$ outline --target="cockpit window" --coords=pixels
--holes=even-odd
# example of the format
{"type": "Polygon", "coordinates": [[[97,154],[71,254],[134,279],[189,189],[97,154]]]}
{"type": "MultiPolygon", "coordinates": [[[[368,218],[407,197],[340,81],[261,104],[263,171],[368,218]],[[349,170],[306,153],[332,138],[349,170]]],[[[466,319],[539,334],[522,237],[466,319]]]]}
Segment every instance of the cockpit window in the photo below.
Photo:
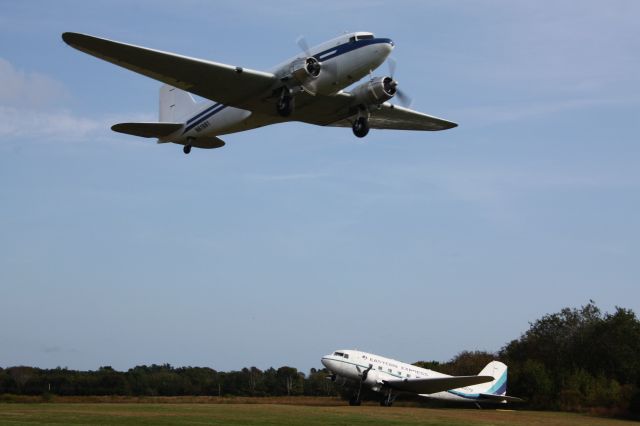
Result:
{"type": "Polygon", "coordinates": [[[353,36],[349,38],[349,42],[354,42],[356,41],[356,37],[354,36],[353,36]]]}
{"type": "Polygon", "coordinates": [[[337,356],[344,357],[345,355],[344,353],[340,352],[334,352],[334,355],[337,356]]]}
{"type": "Polygon", "coordinates": [[[358,41],[359,40],[372,39],[374,38],[374,35],[370,34],[366,35],[361,35],[357,36],[358,41]]]}
{"type": "Polygon", "coordinates": [[[349,357],[349,355],[348,354],[344,354],[344,358],[348,359],[349,357]]]}

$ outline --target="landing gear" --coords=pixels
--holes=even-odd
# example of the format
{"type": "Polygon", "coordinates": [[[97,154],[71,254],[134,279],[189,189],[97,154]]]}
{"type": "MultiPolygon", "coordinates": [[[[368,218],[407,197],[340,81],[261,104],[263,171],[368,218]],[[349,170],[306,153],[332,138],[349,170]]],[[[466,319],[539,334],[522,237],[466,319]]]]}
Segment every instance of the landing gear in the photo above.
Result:
{"type": "Polygon", "coordinates": [[[393,403],[395,400],[397,395],[393,395],[391,391],[392,390],[388,390],[380,402],[380,406],[390,407],[393,403]]]}
{"type": "Polygon", "coordinates": [[[355,136],[362,138],[366,136],[370,130],[369,125],[369,121],[367,117],[363,116],[359,116],[353,123],[352,129],[355,136]]]}
{"type": "Polygon", "coordinates": [[[196,138],[190,137],[188,137],[186,143],[183,148],[183,150],[184,154],[188,154],[191,152],[192,144],[195,139],[196,138]]]}
{"type": "Polygon", "coordinates": [[[276,105],[276,109],[279,115],[286,117],[290,116],[294,109],[294,99],[291,95],[289,90],[285,87],[282,91],[282,93],[276,105]]]}

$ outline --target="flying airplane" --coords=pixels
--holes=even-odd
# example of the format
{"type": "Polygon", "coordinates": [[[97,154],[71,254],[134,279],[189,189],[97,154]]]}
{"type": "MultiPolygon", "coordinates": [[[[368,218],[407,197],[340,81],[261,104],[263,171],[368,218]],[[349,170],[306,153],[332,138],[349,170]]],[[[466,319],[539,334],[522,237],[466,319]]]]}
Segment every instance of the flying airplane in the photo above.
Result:
{"type": "Polygon", "coordinates": [[[410,98],[400,90],[394,76],[395,62],[390,59],[390,76],[373,77],[373,70],[383,64],[393,49],[395,43],[389,38],[378,38],[369,32],[355,32],[342,35],[310,49],[304,38],[297,39],[302,52],[267,71],[214,62],[114,41],[78,33],[66,32],[61,37],[69,45],[88,54],[165,83],[160,90],[160,105],[159,122],[133,122],[114,124],[112,131],[148,138],[157,138],[159,143],[173,142],[184,146],[184,153],[188,154],[192,148],[218,148],[226,145],[218,136],[288,121],[299,121],[320,126],[351,127],[357,137],[365,137],[371,129],[387,129],[437,131],[457,127],[456,123],[408,109],[410,98]],[[370,74],[370,79],[349,91],[342,90],[370,74]],[[405,107],[388,103],[395,95],[405,107]],[[196,94],[210,101],[196,102],[191,94],[196,94]]]}
{"type": "Polygon", "coordinates": [[[493,403],[522,402],[522,399],[506,395],[507,365],[497,361],[492,361],[476,376],[451,376],[377,355],[356,350],[339,350],[321,358],[321,362],[332,374],[328,377],[334,381],[354,381],[359,382],[358,392],[349,400],[350,405],[361,405],[360,396],[363,384],[375,391],[383,394],[380,405],[391,406],[399,393],[411,393],[436,400],[474,402],[478,407],[480,403],[493,403]]]}

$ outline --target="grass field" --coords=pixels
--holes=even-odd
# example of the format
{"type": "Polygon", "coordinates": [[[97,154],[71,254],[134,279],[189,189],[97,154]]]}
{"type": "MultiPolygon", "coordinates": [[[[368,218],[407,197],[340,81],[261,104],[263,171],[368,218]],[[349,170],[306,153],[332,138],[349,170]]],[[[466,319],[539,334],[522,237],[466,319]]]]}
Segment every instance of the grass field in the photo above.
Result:
{"type": "Polygon", "coordinates": [[[521,426],[536,425],[572,425],[591,426],[633,424],[630,422],[566,413],[464,409],[433,409],[410,407],[395,407],[363,406],[359,407],[263,404],[143,403],[57,403],[0,403],[0,425],[445,425],[449,426],[468,425],[517,425],[521,426]]]}

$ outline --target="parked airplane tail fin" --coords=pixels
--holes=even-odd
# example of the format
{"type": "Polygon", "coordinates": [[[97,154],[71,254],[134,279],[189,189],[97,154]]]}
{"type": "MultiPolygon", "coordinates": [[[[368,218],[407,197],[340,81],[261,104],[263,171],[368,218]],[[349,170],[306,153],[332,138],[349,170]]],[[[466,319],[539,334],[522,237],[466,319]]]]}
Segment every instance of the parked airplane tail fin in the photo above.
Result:
{"type": "Polygon", "coordinates": [[[178,88],[165,84],[160,88],[159,105],[159,122],[183,122],[187,120],[189,115],[193,113],[197,110],[197,103],[191,94],[178,88]]]}
{"type": "Polygon", "coordinates": [[[507,367],[504,363],[497,361],[492,361],[486,365],[479,374],[481,376],[489,376],[494,377],[493,381],[472,386],[473,392],[476,393],[499,395],[505,395],[507,390],[507,367]]]}

